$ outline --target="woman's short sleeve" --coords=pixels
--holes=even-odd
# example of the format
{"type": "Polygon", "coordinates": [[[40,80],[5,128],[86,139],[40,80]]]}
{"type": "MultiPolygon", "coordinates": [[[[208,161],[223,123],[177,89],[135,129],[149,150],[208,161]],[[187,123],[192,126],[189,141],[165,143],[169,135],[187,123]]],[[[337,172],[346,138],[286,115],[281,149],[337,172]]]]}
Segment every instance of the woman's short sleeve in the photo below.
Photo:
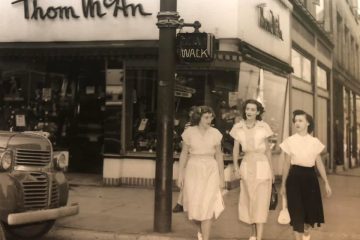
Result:
{"type": "Polygon", "coordinates": [[[237,141],[240,142],[240,139],[238,134],[239,132],[240,127],[241,129],[240,124],[242,123],[238,123],[234,125],[229,133],[229,135],[237,141]]]}
{"type": "Polygon", "coordinates": [[[315,138],[314,144],[314,148],[315,154],[319,154],[323,151],[325,147],[318,138],[315,138]]]}
{"type": "Polygon", "coordinates": [[[190,145],[190,135],[191,127],[189,127],[185,129],[181,136],[183,140],[186,145],[190,145]]]}
{"type": "Polygon", "coordinates": [[[265,136],[266,138],[271,136],[274,135],[273,131],[272,130],[268,124],[264,122],[264,127],[265,125],[264,129],[265,127],[265,136]]]}
{"type": "Polygon", "coordinates": [[[279,145],[282,150],[286,153],[290,155],[291,151],[291,148],[289,143],[289,139],[288,138],[286,139],[279,145]]]}
{"type": "Polygon", "coordinates": [[[219,130],[215,129],[214,133],[214,137],[216,145],[222,144],[221,143],[221,141],[223,136],[220,132],[219,130]]]}

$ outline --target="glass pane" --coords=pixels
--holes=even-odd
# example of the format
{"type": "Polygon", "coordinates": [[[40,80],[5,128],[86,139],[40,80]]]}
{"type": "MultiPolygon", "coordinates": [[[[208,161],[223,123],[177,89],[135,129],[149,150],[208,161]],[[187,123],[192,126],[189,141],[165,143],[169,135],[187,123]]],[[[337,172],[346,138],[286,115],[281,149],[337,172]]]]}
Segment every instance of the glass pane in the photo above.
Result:
{"type": "Polygon", "coordinates": [[[316,20],[320,22],[324,21],[325,10],[324,5],[324,0],[317,0],[316,11],[316,20]]]}
{"type": "Polygon", "coordinates": [[[301,70],[301,56],[298,52],[293,49],[292,50],[292,60],[291,64],[294,70],[294,75],[300,78],[302,77],[301,70]]]}
{"type": "Polygon", "coordinates": [[[306,81],[311,82],[311,61],[303,56],[302,61],[303,65],[302,72],[302,79],[306,81]]]}
{"type": "Polygon", "coordinates": [[[318,101],[318,116],[317,121],[315,124],[318,130],[318,137],[321,142],[326,146],[327,144],[328,123],[328,103],[327,99],[323,98],[319,98],[318,101]]]}
{"type": "Polygon", "coordinates": [[[325,70],[322,68],[318,66],[317,69],[317,86],[323,88],[323,89],[327,89],[327,74],[326,70],[325,70]]]}
{"type": "Polygon", "coordinates": [[[264,120],[268,123],[275,134],[272,140],[272,143],[275,144],[274,147],[277,148],[279,143],[282,141],[285,113],[286,94],[287,80],[286,78],[275,75],[273,73],[265,71],[264,76],[264,103],[265,109],[264,120]]]}

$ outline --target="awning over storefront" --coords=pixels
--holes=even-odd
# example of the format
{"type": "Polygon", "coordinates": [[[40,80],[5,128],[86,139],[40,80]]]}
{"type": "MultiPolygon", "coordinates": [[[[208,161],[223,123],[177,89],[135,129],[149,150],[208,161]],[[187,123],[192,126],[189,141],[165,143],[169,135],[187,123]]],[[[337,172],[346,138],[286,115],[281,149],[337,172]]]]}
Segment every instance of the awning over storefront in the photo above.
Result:
{"type": "Polygon", "coordinates": [[[246,42],[242,41],[241,43],[240,41],[240,50],[242,54],[244,61],[248,62],[261,68],[266,69],[273,72],[274,71],[286,75],[292,72],[293,72],[293,68],[287,63],[257,48],[246,42]]]}

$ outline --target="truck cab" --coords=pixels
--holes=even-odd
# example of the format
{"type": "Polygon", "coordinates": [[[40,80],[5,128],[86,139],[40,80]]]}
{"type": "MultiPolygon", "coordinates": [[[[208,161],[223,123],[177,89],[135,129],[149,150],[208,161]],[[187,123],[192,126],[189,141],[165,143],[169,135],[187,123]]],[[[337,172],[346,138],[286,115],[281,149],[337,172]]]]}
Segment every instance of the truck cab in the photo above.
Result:
{"type": "Polygon", "coordinates": [[[10,235],[16,239],[37,239],[48,232],[58,218],[74,215],[78,214],[79,208],[78,204],[68,204],[69,186],[64,173],[68,166],[68,157],[67,152],[61,151],[54,151],[52,145],[45,132],[18,132],[0,131],[0,218],[1,222],[0,231],[0,240],[5,239],[6,235],[10,235]]]}

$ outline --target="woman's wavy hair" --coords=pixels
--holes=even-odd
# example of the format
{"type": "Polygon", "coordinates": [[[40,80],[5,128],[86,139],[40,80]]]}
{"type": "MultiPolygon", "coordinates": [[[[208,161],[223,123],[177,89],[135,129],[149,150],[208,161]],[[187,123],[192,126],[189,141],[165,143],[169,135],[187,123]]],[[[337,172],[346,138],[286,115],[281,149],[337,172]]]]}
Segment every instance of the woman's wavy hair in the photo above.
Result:
{"type": "Polygon", "coordinates": [[[255,104],[257,108],[257,111],[260,113],[256,116],[256,120],[261,121],[262,119],[262,115],[265,111],[265,110],[262,104],[258,101],[254,99],[249,99],[247,100],[243,103],[242,114],[243,119],[246,120],[247,118],[246,119],[246,114],[245,109],[246,111],[247,104],[255,104]]]}
{"type": "Polygon", "coordinates": [[[309,124],[308,129],[307,127],[307,131],[310,135],[313,131],[315,126],[314,123],[313,117],[309,114],[302,110],[298,109],[293,111],[293,116],[292,120],[294,124],[295,122],[295,117],[299,115],[304,115],[306,119],[309,124]]]}
{"type": "Polygon", "coordinates": [[[200,121],[203,114],[208,113],[212,114],[212,115],[215,119],[215,114],[212,108],[204,105],[205,106],[197,106],[194,110],[193,114],[191,116],[190,121],[192,126],[198,125],[200,121]]]}

